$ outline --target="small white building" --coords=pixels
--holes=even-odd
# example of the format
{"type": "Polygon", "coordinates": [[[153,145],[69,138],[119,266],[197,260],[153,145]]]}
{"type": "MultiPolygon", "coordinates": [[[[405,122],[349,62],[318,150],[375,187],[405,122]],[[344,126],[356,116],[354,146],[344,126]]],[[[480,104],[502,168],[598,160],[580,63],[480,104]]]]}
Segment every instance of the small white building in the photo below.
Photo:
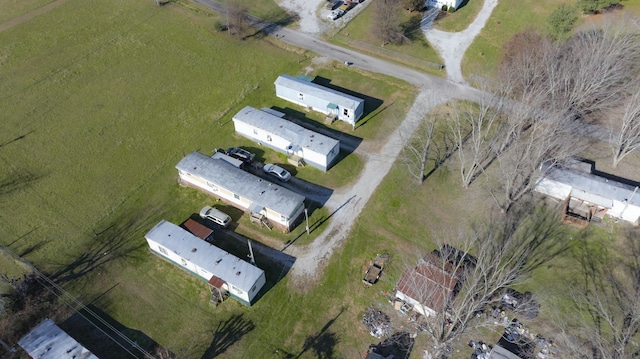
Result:
{"type": "Polygon", "coordinates": [[[335,162],[340,150],[340,141],[307,129],[283,118],[278,115],[284,115],[272,110],[259,110],[247,105],[233,117],[234,124],[236,133],[253,140],[260,144],[265,145],[290,157],[294,156],[303,159],[305,163],[325,171],[335,162]]]}
{"type": "Polygon", "coordinates": [[[272,224],[289,232],[301,217],[304,209],[304,201],[305,197],[234,166],[220,159],[215,159],[197,152],[192,152],[182,159],[176,166],[182,184],[190,185],[245,211],[263,216],[272,224]]]}
{"type": "Polygon", "coordinates": [[[456,11],[461,4],[462,4],[463,0],[428,0],[427,2],[427,6],[429,7],[433,7],[438,9],[442,9],[443,5],[447,5],[448,8],[453,7],[456,11]]]}
{"type": "Polygon", "coordinates": [[[18,341],[18,345],[27,352],[30,357],[36,359],[55,359],[66,358],[89,359],[99,359],[93,354],[59,327],[50,319],[46,319],[33,329],[18,341]]]}
{"type": "Polygon", "coordinates": [[[427,317],[434,316],[441,313],[455,294],[455,290],[458,283],[458,277],[460,273],[460,269],[454,273],[451,264],[445,262],[434,253],[430,253],[420,260],[416,267],[407,269],[398,281],[396,285],[396,292],[395,296],[398,300],[403,301],[413,306],[413,310],[427,317]]]}
{"type": "Polygon", "coordinates": [[[362,117],[364,110],[364,100],[314,83],[305,78],[294,77],[287,75],[280,75],[275,82],[276,96],[305,107],[313,111],[317,111],[355,126],[355,123],[362,117]]]}
{"type": "Polygon", "coordinates": [[[172,223],[162,220],[145,235],[149,248],[157,254],[199,277],[210,284],[214,284],[227,291],[230,296],[248,306],[252,305],[255,298],[266,282],[265,274],[263,270],[195,236],[186,230],[172,223]]]}
{"type": "Polygon", "coordinates": [[[594,174],[592,166],[586,166],[571,168],[554,166],[550,167],[546,164],[542,164],[543,174],[538,180],[535,187],[535,191],[562,201],[567,200],[571,202],[573,206],[580,206],[593,213],[597,217],[601,218],[605,215],[637,225],[640,217],[640,193],[636,187],[594,174]]]}

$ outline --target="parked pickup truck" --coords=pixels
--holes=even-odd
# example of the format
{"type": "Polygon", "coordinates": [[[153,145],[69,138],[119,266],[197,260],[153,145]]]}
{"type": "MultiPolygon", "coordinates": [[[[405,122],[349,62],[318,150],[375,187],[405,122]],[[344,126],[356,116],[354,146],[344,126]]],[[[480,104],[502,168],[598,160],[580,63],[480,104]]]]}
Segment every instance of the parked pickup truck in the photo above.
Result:
{"type": "Polygon", "coordinates": [[[381,275],[384,268],[385,263],[388,258],[388,254],[383,254],[377,256],[370,264],[364,276],[363,281],[364,285],[367,287],[371,286],[377,282],[381,275]]]}

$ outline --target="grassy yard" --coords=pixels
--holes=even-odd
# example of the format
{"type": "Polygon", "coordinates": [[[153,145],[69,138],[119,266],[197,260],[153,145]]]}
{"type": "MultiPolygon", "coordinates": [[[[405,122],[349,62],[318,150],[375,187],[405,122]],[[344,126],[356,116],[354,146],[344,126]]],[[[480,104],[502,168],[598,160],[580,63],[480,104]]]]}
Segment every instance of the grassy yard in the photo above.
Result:
{"type": "MultiPolygon", "coordinates": [[[[502,54],[502,45],[516,33],[528,28],[534,28],[545,34],[547,23],[547,16],[561,3],[553,0],[542,0],[538,1],[530,0],[505,0],[498,3],[487,23],[479,35],[468,49],[463,59],[462,68],[464,75],[468,79],[475,75],[492,78],[495,74],[499,59],[502,54]]],[[[640,0],[624,0],[620,2],[631,15],[640,13],[640,0]]],[[[586,16],[582,16],[576,26],[590,18],[586,16]]],[[[565,3],[576,4],[571,1],[561,1],[565,3]]]]}
{"type": "Polygon", "coordinates": [[[474,20],[479,12],[483,5],[483,1],[474,0],[464,2],[458,10],[452,13],[446,12],[441,12],[441,16],[434,23],[434,28],[444,31],[451,32],[457,32],[465,30],[474,20]]]}
{"type": "MultiPolygon", "coordinates": [[[[301,350],[309,329],[318,330],[326,323],[323,308],[289,287],[285,269],[265,258],[257,257],[268,271],[269,289],[254,308],[246,308],[231,300],[216,309],[208,304],[207,285],[149,253],[143,235],[162,218],[178,224],[196,213],[204,205],[215,201],[198,191],[177,186],[175,164],[187,153],[196,150],[209,154],[215,147],[243,146],[255,151],[260,160],[283,161],[278,155],[234,134],[231,116],[244,106],[284,108],[313,126],[323,126],[323,119],[276,98],[272,83],[280,73],[304,73],[330,80],[331,85],[347,89],[368,97],[368,113],[355,130],[340,123],[330,125],[330,132],[359,139],[383,139],[392,130],[412,102],[415,89],[388,77],[357,72],[329,64],[316,64],[303,53],[284,50],[272,42],[260,40],[235,41],[214,30],[216,16],[180,3],[158,7],[153,2],[116,0],[111,2],[70,0],[63,5],[0,34],[0,107],[4,108],[0,128],[0,243],[34,263],[40,270],[48,272],[84,302],[93,304],[124,326],[137,330],[186,357],[259,357],[280,347],[301,350]],[[298,313],[314,314],[302,328],[297,327],[298,313]]],[[[225,206],[238,225],[237,231],[254,237],[269,236],[268,243],[278,249],[299,236],[298,244],[310,240],[326,226],[327,209],[312,211],[309,222],[320,224],[308,238],[302,225],[288,236],[253,227],[241,212],[225,206]]],[[[363,163],[356,154],[346,154],[327,174],[308,167],[296,169],[296,176],[334,189],[355,179],[363,163]]],[[[302,357],[314,357],[311,350],[302,357]]]]}
{"type": "Polygon", "coordinates": [[[55,0],[0,0],[0,9],[3,9],[0,13],[0,24],[11,19],[27,13],[54,1],[55,0]]]}
{"type": "Polygon", "coordinates": [[[382,47],[380,43],[374,36],[371,30],[373,23],[373,6],[368,6],[363,10],[343,28],[331,38],[331,41],[343,46],[352,48],[386,60],[398,62],[406,66],[412,67],[436,75],[443,76],[444,72],[429,64],[443,64],[435,49],[430,46],[418,26],[422,13],[402,11],[401,19],[402,27],[406,29],[405,34],[411,42],[399,45],[390,44],[382,47]]]}

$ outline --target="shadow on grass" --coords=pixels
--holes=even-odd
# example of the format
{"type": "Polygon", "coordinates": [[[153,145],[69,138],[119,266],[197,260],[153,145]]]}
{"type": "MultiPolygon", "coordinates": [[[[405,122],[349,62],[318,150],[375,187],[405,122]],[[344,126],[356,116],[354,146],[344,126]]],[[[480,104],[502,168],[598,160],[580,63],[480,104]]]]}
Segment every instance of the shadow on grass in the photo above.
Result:
{"type": "Polygon", "coordinates": [[[319,330],[316,334],[307,336],[304,343],[301,352],[294,358],[299,358],[308,351],[313,351],[319,359],[327,359],[334,358],[334,351],[336,346],[339,342],[339,338],[336,333],[328,331],[329,329],[339,316],[347,309],[343,306],[336,316],[327,322],[323,328],[319,330]]]}
{"type": "Polygon", "coordinates": [[[219,322],[213,333],[213,337],[210,345],[201,358],[202,359],[209,359],[214,358],[226,352],[232,345],[241,340],[243,336],[255,329],[255,326],[252,321],[243,318],[243,314],[236,314],[225,321],[219,322]]]}
{"type": "Polygon", "coordinates": [[[370,96],[348,89],[335,85],[331,84],[331,80],[320,76],[316,76],[312,82],[342,93],[350,95],[364,100],[364,109],[362,119],[377,109],[383,104],[383,100],[370,96]]]}
{"type": "Polygon", "coordinates": [[[10,171],[7,175],[0,178],[0,196],[4,196],[9,194],[26,188],[30,186],[35,182],[45,176],[41,175],[34,174],[29,171],[22,169],[23,170],[10,171]]]}
{"type": "MultiPolygon", "coordinates": [[[[341,154],[345,151],[344,157],[354,151],[362,143],[363,139],[331,128],[319,122],[307,118],[305,114],[297,110],[290,108],[281,108],[276,106],[272,106],[271,109],[281,112],[285,114],[285,118],[290,121],[312,131],[322,134],[326,136],[340,141],[340,150],[341,154]]],[[[339,161],[335,161],[333,165],[334,165],[339,161]]]]}
{"type": "Polygon", "coordinates": [[[87,305],[87,310],[81,309],[58,326],[83,345],[99,358],[106,359],[141,358],[145,358],[145,352],[153,354],[162,348],[151,338],[141,331],[124,326],[97,307],[93,305],[87,305]]]}
{"type": "MultiPolygon", "coordinates": [[[[281,280],[288,273],[295,262],[296,258],[281,251],[265,245],[255,240],[251,240],[251,247],[253,251],[254,260],[257,267],[265,271],[266,283],[257,295],[253,301],[256,302],[267,292],[281,280]]],[[[250,262],[250,252],[248,243],[250,239],[238,233],[234,232],[232,228],[223,228],[208,221],[202,219],[199,215],[194,213],[188,218],[214,230],[214,238],[210,243],[219,248],[245,261],[250,262]]]]}
{"type": "MultiPolygon", "coordinates": [[[[320,218],[313,223],[309,225],[309,233],[310,233],[319,228],[323,224],[327,221],[333,216],[341,209],[344,207],[352,200],[357,196],[354,195],[348,199],[331,213],[328,216],[320,218]]],[[[287,241],[285,245],[281,251],[285,251],[289,246],[293,244],[301,237],[307,233],[302,231],[297,237],[291,240],[287,241]]],[[[310,212],[311,214],[314,208],[314,204],[312,203],[309,207],[311,208],[310,212]]]]}
{"type": "Polygon", "coordinates": [[[98,232],[94,231],[94,236],[83,245],[77,245],[82,249],[80,254],[68,262],[58,263],[61,268],[51,274],[50,278],[58,283],[62,283],[79,278],[100,267],[116,259],[127,257],[133,258],[133,252],[142,247],[146,246],[146,242],[132,239],[142,238],[147,230],[153,227],[155,221],[151,219],[151,215],[156,215],[161,212],[162,205],[139,213],[128,213],[127,216],[114,218],[104,229],[98,232]]]}

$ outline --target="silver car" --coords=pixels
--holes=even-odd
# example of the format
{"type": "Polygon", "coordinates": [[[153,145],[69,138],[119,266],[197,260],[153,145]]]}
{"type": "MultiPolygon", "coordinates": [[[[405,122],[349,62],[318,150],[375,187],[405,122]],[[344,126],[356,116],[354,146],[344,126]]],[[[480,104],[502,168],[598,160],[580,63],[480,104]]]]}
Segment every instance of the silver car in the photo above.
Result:
{"type": "Polygon", "coordinates": [[[227,227],[231,221],[231,217],[225,213],[221,211],[210,206],[205,206],[200,212],[200,216],[204,219],[208,219],[219,225],[223,227],[227,227]]]}
{"type": "Polygon", "coordinates": [[[289,181],[291,177],[291,174],[280,166],[273,164],[265,164],[263,168],[264,172],[274,176],[281,180],[285,182],[289,181]]]}

